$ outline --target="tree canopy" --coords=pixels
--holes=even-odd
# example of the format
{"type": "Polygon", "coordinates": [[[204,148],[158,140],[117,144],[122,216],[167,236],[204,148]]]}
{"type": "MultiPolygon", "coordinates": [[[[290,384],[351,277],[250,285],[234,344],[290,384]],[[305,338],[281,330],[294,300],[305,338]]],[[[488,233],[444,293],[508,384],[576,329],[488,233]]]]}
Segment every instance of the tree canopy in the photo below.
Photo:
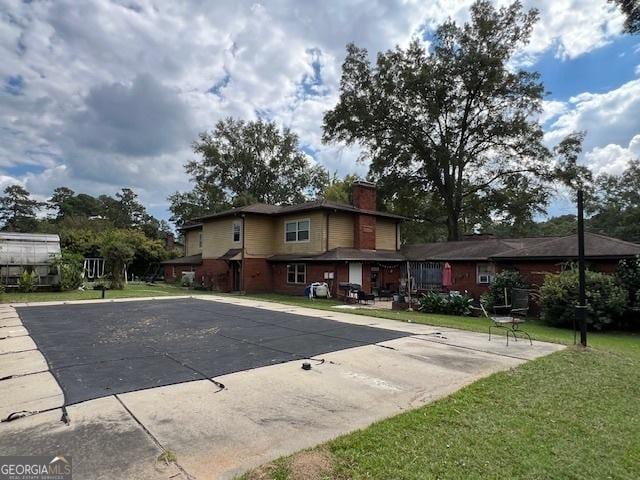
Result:
{"type": "Polygon", "coordinates": [[[378,54],[375,64],[371,63],[366,50],[350,43],[342,70],[339,102],[324,117],[324,140],[358,144],[365,148],[371,160],[369,177],[379,185],[383,203],[395,205],[403,213],[431,223],[446,225],[448,238],[452,240],[460,238],[466,217],[488,217],[488,208],[492,205],[491,215],[509,214],[500,198],[506,188],[518,193],[516,213],[528,222],[537,209],[545,208],[554,175],[564,168],[579,145],[580,135],[574,135],[557,154],[563,158],[557,169],[552,152],[544,146],[542,128],[536,118],[540,111],[544,88],[538,73],[510,67],[513,57],[528,41],[538,14],[536,10],[524,11],[519,2],[497,10],[489,1],[477,1],[471,8],[471,21],[461,26],[450,19],[437,28],[429,48],[417,39],[405,49],[399,48],[378,54]],[[527,196],[520,190],[527,187],[527,196]]]}
{"type": "Polygon", "coordinates": [[[247,122],[229,118],[217,123],[213,131],[200,133],[199,140],[193,144],[193,151],[200,157],[188,163],[185,167],[194,184],[194,191],[185,193],[177,192],[170,196],[172,220],[179,224],[185,221],[193,214],[200,214],[206,211],[218,211],[232,205],[260,202],[272,204],[289,204],[301,202],[320,191],[328,181],[328,174],[322,167],[311,164],[306,154],[300,149],[297,136],[288,129],[279,129],[275,123],[261,120],[247,122]]]}
{"type": "Polygon", "coordinates": [[[4,195],[0,197],[0,221],[2,221],[4,230],[19,232],[25,232],[32,231],[36,228],[37,222],[36,214],[43,208],[45,204],[34,199],[32,199],[30,194],[26,189],[19,185],[12,185],[5,188],[4,195]]]}
{"type": "Polygon", "coordinates": [[[624,28],[627,33],[636,34],[640,33],[640,0],[608,0],[615,2],[626,16],[624,28]]]}
{"type": "Polygon", "coordinates": [[[602,174],[595,179],[595,187],[586,205],[587,210],[590,214],[587,225],[590,230],[634,242],[640,242],[640,160],[634,160],[629,165],[620,175],[602,174]]]}

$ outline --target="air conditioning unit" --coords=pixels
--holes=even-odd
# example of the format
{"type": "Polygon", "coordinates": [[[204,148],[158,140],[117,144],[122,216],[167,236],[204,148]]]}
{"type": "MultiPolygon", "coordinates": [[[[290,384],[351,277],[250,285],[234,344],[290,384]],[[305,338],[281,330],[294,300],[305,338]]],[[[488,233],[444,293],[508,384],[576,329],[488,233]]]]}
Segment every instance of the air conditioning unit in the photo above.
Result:
{"type": "Polygon", "coordinates": [[[478,279],[480,284],[486,284],[490,283],[491,279],[491,275],[489,274],[480,274],[478,279]]]}

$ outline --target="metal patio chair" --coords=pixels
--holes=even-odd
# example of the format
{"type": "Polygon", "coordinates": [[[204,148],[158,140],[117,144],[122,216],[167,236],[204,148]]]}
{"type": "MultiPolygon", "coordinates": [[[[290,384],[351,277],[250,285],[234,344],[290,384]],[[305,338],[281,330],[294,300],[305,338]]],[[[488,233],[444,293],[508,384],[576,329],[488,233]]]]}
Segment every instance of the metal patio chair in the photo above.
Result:
{"type": "Polygon", "coordinates": [[[484,305],[480,301],[480,306],[484,315],[491,323],[489,327],[489,342],[491,339],[492,328],[501,328],[506,329],[507,347],[509,343],[509,333],[513,335],[515,341],[517,342],[517,333],[527,337],[532,345],[532,340],[529,334],[519,327],[526,322],[526,316],[529,310],[529,291],[524,289],[517,289],[513,288],[511,294],[511,302],[509,314],[504,316],[490,315],[487,311],[484,305]]]}

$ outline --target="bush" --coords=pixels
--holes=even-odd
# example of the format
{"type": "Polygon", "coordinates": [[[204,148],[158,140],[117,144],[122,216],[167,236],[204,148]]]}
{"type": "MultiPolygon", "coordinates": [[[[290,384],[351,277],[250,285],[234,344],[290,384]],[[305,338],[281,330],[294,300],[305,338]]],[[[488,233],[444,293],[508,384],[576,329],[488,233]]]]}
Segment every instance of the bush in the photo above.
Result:
{"type": "Polygon", "coordinates": [[[620,260],[616,272],[616,276],[620,284],[628,292],[628,306],[631,308],[636,308],[640,307],[640,255],[633,258],[620,260]]]}
{"type": "MultiPolygon", "coordinates": [[[[598,330],[608,327],[614,327],[619,326],[627,303],[627,292],[619,285],[612,276],[596,272],[586,271],[586,291],[588,310],[588,325],[598,330]]],[[[557,274],[548,275],[540,289],[540,304],[544,321],[551,325],[565,327],[572,327],[575,315],[575,307],[578,303],[578,271],[574,269],[557,274]]]]}
{"type": "Polygon", "coordinates": [[[28,293],[33,292],[37,289],[38,281],[38,274],[34,271],[29,269],[25,269],[22,274],[18,281],[18,285],[21,292],[28,293]]]}
{"type": "Polygon", "coordinates": [[[512,288],[528,288],[528,285],[518,271],[504,271],[495,275],[487,296],[483,299],[487,308],[490,309],[495,306],[509,304],[511,299],[505,299],[505,288],[507,291],[507,295],[510,295],[512,288]]]}
{"type": "Polygon", "coordinates": [[[433,292],[429,292],[422,295],[419,301],[419,310],[426,313],[432,313],[456,315],[467,315],[472,302],[471,298],[464,295],[455,294],[451,295],[443,295],[433,292]]]}
{"type": "Polygon", "coordinates": [[[60,282],[59,286],[62,291],[73,290],[77,289],[83,285],[84,269],[84,261],[83,256],[75,253],[63,252],[61,256],[54,257],[52,264],[57,267],[60,275],[60,282]]]}

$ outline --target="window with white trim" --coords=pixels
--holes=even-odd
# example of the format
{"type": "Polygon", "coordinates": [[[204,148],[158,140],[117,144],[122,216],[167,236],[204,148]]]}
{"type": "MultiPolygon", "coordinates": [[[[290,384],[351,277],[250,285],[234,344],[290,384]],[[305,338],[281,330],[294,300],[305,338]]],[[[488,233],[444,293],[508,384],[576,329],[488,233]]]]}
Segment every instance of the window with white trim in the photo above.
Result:
{"type": "Polygon", "coordinates": [[[288,264],[287,267],[287,283],[294,284],[306,284],[306,264],[288,264]]]}
{"type": "Polygon", "coordinates": [[[476,267],[477,271],[477,284],[489,284],[493,281],[495,273],[495,268],[494,264],[490,263],[478,263],[476,267]]]}
{"type": "Polygon", "coordinates": [[[285,242],[304,242],[309,241],[310,235],[310,221],[308,219],[300,220],[285,222],[285,242]]]}
{"type": "Polygon", "coordinates": [[[234,221],[232,224],[232,241],[235,243],[239,243],[241,240],[241,222],[239,221],[234,221]]]}

